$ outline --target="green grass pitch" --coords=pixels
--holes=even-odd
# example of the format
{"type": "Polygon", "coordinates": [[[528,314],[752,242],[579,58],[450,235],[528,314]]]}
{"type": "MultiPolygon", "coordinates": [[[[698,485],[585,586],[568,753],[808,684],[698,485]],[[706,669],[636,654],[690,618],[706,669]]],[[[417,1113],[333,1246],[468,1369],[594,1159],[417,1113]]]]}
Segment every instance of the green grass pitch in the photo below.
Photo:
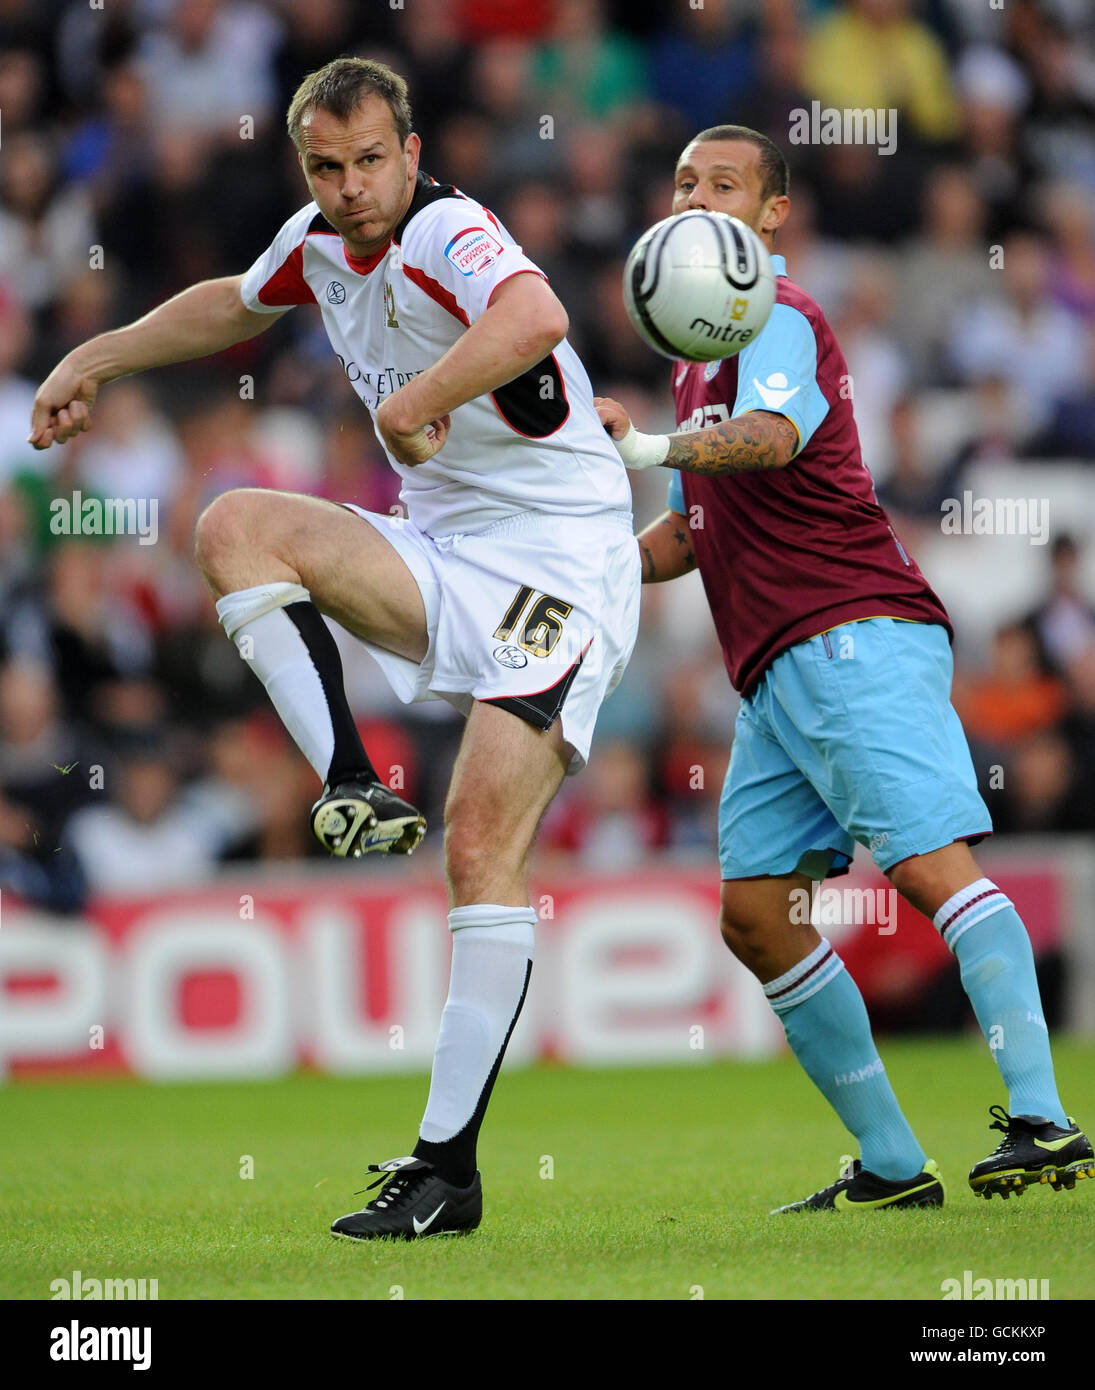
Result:
{"type": "MultiPolygon", "coordinates": [[[[1051,1300],[1095,1297],[1095,1181],[1058,1195],[1043,1187],[1007,1201],[976,1199],[965,1185],[969,1165],[996,1145],[986,1107],[1005,1098],[983,1044],[970,1040],[887,1043],[881,1050],[909,1118],[948,1182],[948,1204],[940,1211],[771,1218],[768,1209],[832,1181],[845,1143],[843,1131],[792,1061],[697,1064],[683,1068],[581,1071],[546,1066],[502,1076],[479,1148],[487,1204],[483,1226],[468,1238],[373,1244],[336,1241],[326,1233],[331,1218],[361,1206],[366,1164],[409,1152],[425,1095],[425,1077],[335,1079],[306,1075],[271,1083],[168,1085],[121,1082],[17,1084],[0,1092],[0,1122],[5,1149],[0,1191],[0,1297],[47,1300],[55,1278],[157,1278],[160,1299],[746,1299],[939,1299],[944,1278],[1048,1278],[1051,1300]],[[240,1177],[250,1155],[254,1177],[240,1177]]],[[[1062,1042],[1055,1048],[1062,1095],[1090,1130],[1095,1045],[1062,1042]]]]}

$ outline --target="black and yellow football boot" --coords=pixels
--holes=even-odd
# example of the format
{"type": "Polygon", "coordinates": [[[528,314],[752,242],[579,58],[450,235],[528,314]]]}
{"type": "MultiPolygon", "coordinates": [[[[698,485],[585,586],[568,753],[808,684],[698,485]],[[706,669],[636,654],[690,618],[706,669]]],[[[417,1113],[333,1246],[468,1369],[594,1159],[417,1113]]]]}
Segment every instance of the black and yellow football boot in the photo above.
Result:
{"type": "Polygon", "coordinates": [[[1078,1179],[1095,1178],[1095,1158],[1090,1141],[1070,1118],[1068,1128],[1061,1128],[1044,1116],[1011,1116],[999,1105],[990,1107],[989,1113],[995,1118],[989,1128],[1003,1131],[1004,1137],[992,1154],[974,1165],[969,1174],[969,1184],[974,1192],[989,1199],[995,1191],[1005,1199],[1012,1194],[1021,1195],[1028,1186],[1047,1184],[1056,1191],[1073,1189],[1078,1179]]]}
{"type": "Polygon", "coordinates": [[[836,1182],[799,1201],[775,1209],[769,1214],[779,1214],[802,1211],[834,1211],[861,1212],[887,1209],[942,1206],[945,1198],[943,1179],[934,1160],[928,1159],[920,1173],[907,1180],[888,1180],[862,1167],[860,1160],[845,1155],[841,1160],[840,1176],[836,1182]]]}

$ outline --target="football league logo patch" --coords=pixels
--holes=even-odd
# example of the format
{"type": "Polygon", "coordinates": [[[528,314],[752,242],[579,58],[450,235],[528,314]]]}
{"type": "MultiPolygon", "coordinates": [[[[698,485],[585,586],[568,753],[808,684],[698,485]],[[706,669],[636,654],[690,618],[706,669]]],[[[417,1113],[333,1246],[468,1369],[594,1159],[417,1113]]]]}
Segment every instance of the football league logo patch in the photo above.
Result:
{"type": "Polygon", "coordinates": [[[461,274],[470,277],[478,277],[504,253],[503,244],[483,227],[471,227],[463,230],[450,240],[444,249],[444,254],[461,274]]]}

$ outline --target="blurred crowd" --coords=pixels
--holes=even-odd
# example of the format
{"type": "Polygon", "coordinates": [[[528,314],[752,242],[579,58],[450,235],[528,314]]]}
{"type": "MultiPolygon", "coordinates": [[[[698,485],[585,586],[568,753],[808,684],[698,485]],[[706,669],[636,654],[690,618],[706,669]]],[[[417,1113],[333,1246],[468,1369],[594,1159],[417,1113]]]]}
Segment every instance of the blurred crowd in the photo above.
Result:
{"type": "MultiPolygon", "coordinates": [[[[849,362],[864,456],[902,534],[939,534],[940,503],[997,460],[1090,475],[1095,449],[1095,11],[1086,0],[786,0],[669,0],[658,6],[600,0],[106,0],[0,0],[0,887],[57,910],[74,910],[95,890],[189,884],[222,861],[311,857],[306,813],[318,785],[223,632],[191,558],[194,518],[217,493],[240,484],[295,489],[388,512],[397,502],[397,483],[311,309],[296,309],[267,333],[214,358],[115,383],[101,393],[91,434],[42,454],[24,443],[35,384],[68,349],[201,279],[244,271],[308,196],[284,128],[284,110],[302,76],[342,52],[383,58],[408,78],[426,171],[484,200],[551,279],[597,393],[622,399],[642,429],[674,428],[666,362],[646,350],[626,320],[620,290],[622,262],[638,234],[669,211],[674,160],[695,131],[728,120],[764,130],[782,147],[792,168],[792,213],[776,248],[829,316],[849,362]],[[156,540],[54,534],[51,500],[81,497],[156,499],[156,540]],[[822,107],[897,110],[897,148],[789,143],[793,111],[822,107]]],[[[543,852],[592,868],[627,868],[652,851],[713,854],[718,797],[736,713],[697,578],[646,591],[643,632],[624,686],[604,709],[590,769],[557,800],[544,826],[543,852]]],[[[1074,531],[1056,529],[1025,610],[1000,611],[988,651],[966,650],[958,632],[956,696],[998,828],[1029,833],[1095,830],[1095,616],[1083,573],[1092,542],[1081,516],[1074,531]]],[[[364,652],[342,639],[348,689],[374,760],[437,825],[461,721],[444,705],[400,707],[364,652]]],[[[663,509],[665,478],[632,474],[640,524],[663,509]]]]}

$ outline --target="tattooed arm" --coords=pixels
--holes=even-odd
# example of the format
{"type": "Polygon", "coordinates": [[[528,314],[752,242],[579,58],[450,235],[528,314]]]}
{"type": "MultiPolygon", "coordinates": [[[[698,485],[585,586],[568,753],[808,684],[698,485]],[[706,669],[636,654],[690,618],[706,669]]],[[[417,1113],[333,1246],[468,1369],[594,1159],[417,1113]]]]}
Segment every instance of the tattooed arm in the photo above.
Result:
{"type": "MultiPolygon", "coordinates": [[[[652,451],[650,459],[633,463],[625,453],[625,463],[630,467],[662,466],[699,474],[715,475],[786,467],[799,445],[798,429],[785,415],[755,410],[705,429],[666,436],[635,435],[628,412],[613,399],[594,397],[594,404],[605,429],[619,446],[621,440],[627,445],[627,435],[640,441],[639,448],[652,451]]],[[[677,578],[695,568],[696,562],[687,517],[671,509],[637,536],[642,563],[642,583],[655,583],[677,578]]]]}
{"type": "Polygon", "coordinates": [[[645,528],[636,538],[642,560],[642,580],[643,584],[662,582],[679,577],[695,568],[696,562],[687,518],[680,513],[671,510],[645,528]]]}
{"type": "Polygon", "coordinates": [[[703,429],[669,436],[669,451],[662,466],[707,476],[786,467],[798,447],[798,430],[785,415],[763,411],[751,411],[745,414],[703,429]]]}
{"type": "Polygon", "coordinates": [[[781,414],[762,410],[749,411],[726,421],[700,429],[671,435],[646,435],[636,432],[625,408],[610,398],[594,397],[594,404],[603,425],[615,442],[627,467],[640,470],[657,465],[709,476],[786,467],[799,447],[799,431],[789,418],[781,414]]]}

